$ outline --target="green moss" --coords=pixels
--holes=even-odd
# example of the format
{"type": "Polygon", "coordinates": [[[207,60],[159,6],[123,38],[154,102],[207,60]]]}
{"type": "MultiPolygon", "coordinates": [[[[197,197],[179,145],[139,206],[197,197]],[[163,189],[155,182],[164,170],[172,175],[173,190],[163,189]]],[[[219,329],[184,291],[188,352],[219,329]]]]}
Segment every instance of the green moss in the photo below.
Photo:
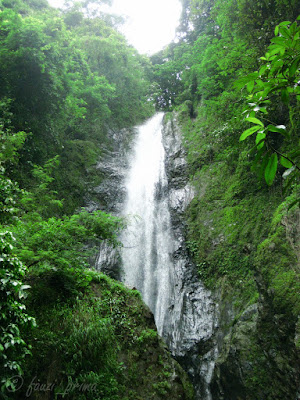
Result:
{"type": "Polygon", "coordinates": [[[41,383],[51,382],[53,395],[59,397],[59,393],[63,393],[68,399],[92,400],[99,399],[114,400],[155,398],[165,392],[174,392],[176,398],[192,399],[191,390],[185,373],[171,357],[164,344],[157,334],[152,315],[147,307],[143,304],[139,293],[104,275],[92,270],[77,271],[73,269],[52,271],[47,268],[32,271],[28,279],[32,285],[31,294],[27,301],[27,308],[36,318],[38,326],[33,332],[28,332],[26,339],[32,346],[33,357],[29,358],[25,367],[24,385],[14,398],[26,397],[26,389],[32,387],[31,399],[39,399],[40,393],[37,386],[31,386],[32,378],[41,383]],[[177,377],[174,382],[173,375],[177,377]]]}
{"type": "Polygon", "coordinates": [[[218,361],[222,369],[220,376],[221,382],[226,384],[225,396],[232,397],[235,389],[250,399],[255,398],[278,399],[284,397],[284,390],[280,384],[273,384],[274,376],[284,370],[283,381],[288,382],[291,392],[295,391],[295,351],[293,341],[299,342],[299,334],[295,336],[295,329],[299,313],[300,293],[298,248],[299,228],[299,185],[290,187],[288,196],[283,197],[279,180],[270,189],[260,178],[260,169],[254,168],[250,150],[245,144],[238,145],[239,123],[236,119],[223,122],[213,104],[211,110],[205,102],[198,108],[198,117],[192,121],[182,112],[181,120],[187,151],[187,157],[190,170],[190,178],[195,190],[195,196],[186,213],[187,225],[187,246],[198,268],[199,278],[218,295],[220,302],[220,319],[223,333],[227,335],[218,361]],[[248,321],[244,311],[259,302],[259,319],[248,321]],[[236,317],[230,320],[232,313],[236,317]]]}
{"type": "Polygon", "coordinates": [[[281,250],[277,262],[285,269],[291,262],[291,253],[287,254],[284,248],[288,244],[280,232],[280,222],[283,218],[284,212],[296,197],[287,198],[283,205],[279,191],[273,188],[269,188],[258,180],[256,174],[248,172],[252,163],[246,148],[238,153],[235,137],[230,121],[218,126],[213,113],[203,106],[199,108],[198,119],[184,121],[183,128],[188,154],[188,159],[191,171],[191,179],[195,187],[196,195],[187,212],[188,226],[188,238],[187,245],[198,267],[200,279],[210,288],[214,289],[221,278],[226,277],[228,283],[234,287],[235,297],[239,299],[237,303],[242,307],[257,298],[257,290],[254,278],[255,271],[261,268],[256,255],[261,253],[261,258],[265,259],[266,269],[274,269],[273,263],[274,255],[267,257],[261,249],[266,248],[279,236],[281,250]],[[272,233],[272,228],[276,224],[276,231],[272,233]]]}
{"type": "Polygon", "coordinates": [[[163,381],[156,384],[153,384],[153,389],[154,387],[155,392],[162,396],[168,396],[171,390],[171,384],[167,381],[163,381]]]}
{"type": "Polygon", "coordinates": [[[146,329],[148,330],[143,330],[137,340],[139,344],[143,345],[157,341],[158,337],[158,335],[156,331],[152,329],[146,329]]]}

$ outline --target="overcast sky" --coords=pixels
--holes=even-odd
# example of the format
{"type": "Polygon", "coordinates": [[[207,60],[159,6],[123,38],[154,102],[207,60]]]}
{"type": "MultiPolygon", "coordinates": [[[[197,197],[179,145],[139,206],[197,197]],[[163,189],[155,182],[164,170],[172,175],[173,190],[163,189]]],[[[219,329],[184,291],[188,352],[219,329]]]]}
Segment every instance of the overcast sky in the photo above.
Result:
{"type": "MultiPolygon", "coordinates": [[[[113,13],[128,16],[127,21],[121,29],[127,38],[129,43],[133,45],[140,53],[152,54],[160,50],[175,38],[175,30],[179,22],[181,7],[179,0],[113,0],[113,4],[112,8],[104,7],[105,11],[109,10],[113,13]]],[[[47,0],[53,6],[58,7],[63,5],[64,0],[47,0]]]]}

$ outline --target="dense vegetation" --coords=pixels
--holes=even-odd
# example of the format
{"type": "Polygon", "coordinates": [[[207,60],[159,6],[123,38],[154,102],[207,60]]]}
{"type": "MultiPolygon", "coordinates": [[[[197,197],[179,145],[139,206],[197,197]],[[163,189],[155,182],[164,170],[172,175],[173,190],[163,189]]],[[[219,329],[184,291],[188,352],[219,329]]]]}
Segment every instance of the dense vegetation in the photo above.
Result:
{"type": "Polygon", "coordinates": [[[216,397],[222,389],[230,399],[290,399],[296,393],[297,357],[296,349],[299,345],[299,191],[299,131],[300,31],[298,15],[300,7],[298,0],[182,0],[183,10],[177,41],[149,59],[138,54],[115,29],[120,22],[116,17],[102,14],[97,7],[97,1],[70,2],[64,11],[53,10],[44,0],[0,0],[0,298],[0,361],[1,395],[4,399],[25,398],[30,387],[32,399],[43,395],[40,384],[52,382],[55,397],[105,399],[192,398],[192,392],[184,374],[166,353],[157,335],[150,315],[141,303],[138,293],[87,269],[90,259],[103,239],[118,247],[118,235],[125,222],[100,210],[90,213],[81,208],[92,193],[88,190],[101,182],[94,166],[103,153],[114,146],[113,130],[134,125],[153,113],[152,98],[156,99],[156,107],[175,113],[183,130],[190,176],[196,195],[187,212],[187,244],[199,272],[199,278],[218,295],[221,301],[220,313],[226,314],[226,307],[231,303],[235,316],[227,354],[221,353],[219,361],[223,387],[212,381],[216,397]],[[247,332],[247,341],[242,342],[240,314],[257,303],[261,306],[255,332],[247,332]],[[226,386],[223,364],[230,372],[231,383],[226,386]],[[247,362],[245,370],[241,369],[237,359],[247,362]]]}
{"type": "MultiPolygon", "coordinates": [[[[90,345],[98,362],[94,375],[84,376],[85,382],[97,384],[100,391],[89,395],[118,398],[121,389],[116,376],[123,376],[120,357],[120,347],[129,328],[117,325],[107,311],[114,308],[113,304],[107,309],[106,302],[121,301],[122,293],[115,301],[103,287],[102,299],[97,302],[90,288],[92,280],[100,279],[86,273],[90,258],[96,252],[101,240],[107,240],[114,246],[119,246],[117,236],[124,225],[123,221],[100,210],[90,213],[82,209],[88,189],[99,183],[95,165],[103,151],[113,146],[112,131],[138,123],[154,112],[149,97],[148,60],[136,52],[116,30],[117,19],[100,13],[96,2],[90,1],[72,3],[62,12],[49,7],[47,1],[3,0],[0,4],[0,242],[1,249],[0,292],[1,301],[0,356],[1,398],[11,398],[14,389],[20,389],[17,377],[23,375],[25,367],[28,379],[34,376],[39,357],[49,352],[64,351],[66,356],[76,341],[85,340],[83,335],[99,334],[99,350],[92,339],[90,345]],[[64,333],[68,331],[69,341],[63,341],[60,323],[62,317],[65,322],[64,333]],[[74,323],[72,313],[78,314],[78,325],[73,333],[74,323]],[[34,362],[30,364],[30,353],[34,353],[34,362]]],[[[68,371],[63,372],[64,368],[72,368],[72,360],[59,360],[53,355],[55,361],[63,364],[56,378],[67,384],[68,371]]],[[[118,306],[116,312],[122,313],[120,323],[130,310],[118,306]]],[[[168,391],[168,382],[161,388],[158,373],[157,390],[168,391]]],[[[161,369],[169,368],[170,362],[161,360],[161,369]]],[[[139,341],[139,331],[132,325],[132,333],[139,341]]],[[[74,374],[74,383],[84,378],[74,374]]],[[[150,332],[149,341],[159,340],[150,332]]],[[[128,392],[128,398],[138,398],[128,392]]],[[[16,396],[26,396],[19,391],[16,396]]],[[[78,360],[79,369],[84,368],[78,360]]]]}
{"type": "Polygon", "coordinates": [[[297,134],[299,127],[299,76],[300,54],[299,38],[300,32],[299,23],[293,21],[297,19],[298,8],[295,2],[276,1],[266,3],[241,1],[212,1],[188,0],[183,2],[183,12],[178,43],[174,43],[160,53],[153,56],[152,60],[155,64],[155,75],[161,91],[156,104],[178,112],[184,132],[191,177],[199,194],[190,209],[190,247],[200,265],[203,278],[222,276],[230,265],[233,275],[239,273],[232,260],[224,261],[236,253],[238,264],[242,250],[233,250],[238,246],[259,244],[270,231],[271,225],[262,226],[261,219],[270,225],[275,207],[281,204],[281,213],[290,206],[297,206],[299,170],[297,163],[299,159],[299,146],[297,134]],[[201,230],[210,229],[210,223],[200,224],[203,217],[217,222],[213,235],[220,234],[219,241],[226,242],[229,247],[223,255],[219,254],[212,267],[216,269],[221,260],[224,265],[217,274],[210,275],[207,260],[213,253],[208,248],[211,238],[201,230]],[[238,231],[235,227],[242,214],[249,212],[246,226],[238,231]],[[201,203],[208,207],[201,218],[201,203]],[[248,136],[256,135],[255,141],[251,144],[248,136]],[[214,210],[222,214],[212,218],[214,210]],[[258,224],[257,229],[250,224],[258,224]]]}
{"type": "MultiPolygon", "coordinates": [[[[299,348],[299,237],[299,154],[300,46],[299,1],[264,1],[232,0],[182,0],[183,10],[178,41],[152,57],[160,93],[157,99],[157,105],[175,112],[184,133],[190,176],[196,192],[187,214],[187,228],[188,246],[198,268],[200,279],[220,296],[221,318],[226,321],[229,304],[236,316],[230,335],[218,359],[219,377],[215,376],[213,386],[215,398],[231,398],[268,399],[295,398],[297,389],[297,346],[299,348]],[[258,303],[260,312],[257,322],[250,321],[252,328],[239,320],[240,314],[246,321],[243,312],[258,303]],[[279,384],[274,383],[274,376],[278,378],[279,384]]],[[[229,331],[224,323],[223,331],[229,331]]]]}
{"type": "Polygon", "coordinates": [[[65,199],[63,211],[70,213],[77,207],[82,205],[83,194],[94,175],[86,173],[97,160],[104,144],[111,143],[109,129],[128,126],[137,123],[152,112],[148,101],[149,91],[149,82],[145,73],[148,61],[125,43],[125,39],[113,28],[114,21],[105,21],[101,16],[85,17],[91,2],[76,3],[61,14],[56,10],[48,8],[45,2],[2,1],[1,18],[1,90],[1,113],[2,141],[5,141],[5,153],[8,157],[6,169],[10,176],[26,187],[32,187],[37,179],[32,176],[33,165],[41,166],[57,155],[61,166],[52,172],[55,177],[53,189],[59,191],[59,197],[65,199]],[[19,164],[13,164],[12,159],[15,147],[19,147],[18,156],[19,164]],[[17,166],[22,164],[22,170],[17,166]]]}

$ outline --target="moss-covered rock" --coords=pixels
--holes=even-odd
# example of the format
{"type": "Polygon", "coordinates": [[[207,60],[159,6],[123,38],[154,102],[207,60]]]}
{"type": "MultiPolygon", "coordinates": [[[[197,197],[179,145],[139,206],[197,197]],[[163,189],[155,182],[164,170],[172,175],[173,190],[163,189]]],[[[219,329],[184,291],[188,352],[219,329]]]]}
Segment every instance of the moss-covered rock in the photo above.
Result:
{"type": "Polygon", "coordinates": [[[236,119],[226,122],[218,121],[214,112],[201,104],[197,119],[191,119],[183,112],[180,117],[187,147],[190,175],[195,191],[195,197],[187,212],[188,230],[188,246],[198,268],[200,279],[214,292],[219,303],[219,327],[216,332],[218,347],[218,355],[211,385],[214,400],[277,400],[284,399],[295,400],[299,383],[299,353],[297,349],[299,325],[298,319],[300,299],[299,278],[299,210],[296,200],[299,196],[299,186],[295,185],[291,188],[288,196],[283,198],[280,177],[270,189],[259,177],[259,172],[252,164],[250,149],[243,145],[238,148],[239,127],[236,119]]]}

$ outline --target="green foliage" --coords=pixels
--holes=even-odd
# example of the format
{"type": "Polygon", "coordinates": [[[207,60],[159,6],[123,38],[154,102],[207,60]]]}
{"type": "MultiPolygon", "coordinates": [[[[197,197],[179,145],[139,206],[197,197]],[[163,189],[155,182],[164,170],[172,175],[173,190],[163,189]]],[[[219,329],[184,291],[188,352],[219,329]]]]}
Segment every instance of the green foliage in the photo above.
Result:
{"type": "MultiPolygon", "coordinates": [[[[96,271],[86,270],[76,275],[70,269],[68,275],[62,270],[55,272],[45,268],[36,268],[27,275],[32,288],[26,304],[36,318],[39,325],[33,333],[29,332],[27,339],[32,343],[33,358],[27,362],[23,386],[15,394],[11,392],[11,400],[27,394],[36,395],[39,390],[33,383],[51,382],[51,394],[58,397],[61,392],[69,399],[105,399],[109,400],[149,398],[172,385],[174,389],[179,383],[173,383],[174,363],[163,344],[159,342],[159,338],[149,317],[149,312],[141,301],[140,294],[96,271]],[[86,283],[81,282],[84,276],[86,283]],[[145,353],[145,345],[149,351],[145,353]],[[143,337],[143,343],[138,339],[143,337]],[[134,374],[134,369],[139,372],[134,374]]],[[[187,398],[193,398],[190,385],[182,373],[180,382],[185,379],[183,392],[190,393],[187,398]]]]}
{"type": "MultiPolygon", "coordinates": [[[[34,287],[30,294],[29,305],[31,312],[40,315],[45,309],[63,304],[72,304],[87,291],[92,280],[96,279],[92,273],[85,272],[88,265],[88,256],[98,250],[96,246],[100,240],[107,240],[115,246],[119,245],[118,234],[124,223],[120,218],[110,216],[101,211],[90,213],[86,211],[68,217],[60,218],[53,217],[45,219],[36,211],[40,208],[34,193],[16,191],[16,195],[8,201],[19,206],[12,209],[3,209],[3,223],[14,222],[9,226],[1,226],[2,232],[0,236],[1,266],[1,327],[2,331],[0,344],[2,388],[4,398],[16,388],[13,376],[21,376],[25,356],[31,354],[27,340],[33,334],[30,330],[35,320],[27,315],[24,303],[27,288],[34,287]],[[20,259],[30,267],[30,275],[20,260],[20,259]],[[89,240],[89,251],[84,248],[89,240]],[[11,231],[15,233],[16,239],[12,236],[11,231]],[[8,215],[17,213],[18,217],[8,215]],[[15,247],[11,246],[13,239],[15,247]],[[22,282],[27,279],[26,285],[22,282]]],[[[76,374],[75,382],[67,379],[74,374],[67,369],[61,385],[70,395],[80,384],[97,384],[98,392],[88,393],[91,399],[97,394],[100,398],[105,392],[108,398],[115,399],[116,389],[113,385],[119,364],[111,353],[105,357],[103,349],[114,352],[111,322],[100,321],[97,314],[92,317],[88,330],[83,322],[74,325],[74,314],[66,325],[76,329],[70,333],[71,343],[82,347],[80,369],[76,374]],[[83,360],[91,360],[90,351],[94,353],[97,342],[100,346],[97,357],[97,361],[101,352],[104,371],[93,376],[90,363],[82,368],[83,360]],[[90,340],[90,348],[85,349],[84,345],[88,335],[90,340]],[[108,338],[111,344],[107,347],[108,338]]],[[[44,168],[36,168],[35,175],[40,181],[37,187],[38,196],[45,201],[45,209],[48,210],[53,201],[47,185],[53,181],[49,173],[57,160],[55,159],[48,162],[44,168]]],[[[3,196],[11,196],[10,190],[14,190],[14,184],[1,175],[1,181],[7,186],[3,186],[3,196]]],[[[45,333],[46,349],[52,344],[57,348],[57,341],[47,329],[45,333]]],[[[65,357],[66,368],[73,368],[77,365],[74,360],[75,354],[71,358],[66,350],[65,357]]],[[[113,320],[115,326],[124,322],[123,314],[117,314],[113,320]]],[[[65,351],[63,338],[59,338],[61,351],[65,351]]],[[[110,300],[109,305],[110,310],[115,300],[110,300]]]]}
{"type": "Polygon", "coordinates": [[[20,193],[20,190],[16,183],[13,182],[5,176],[5,172],[4,168],[0,164],[0,202],[1,206],[0,211],[0,224],[11,222],[14,218],[16,211],[17,211],[16,206],[16,202],[20,193]]]}
{"type": "Polygon", "coordinates": [[[26,291],[30,286],[22,283],[26,272],[26,268],[16,256],[15,257],[13,243],[15,240],[10,232],[0,232],[0,305],[0,327],[1,325],[0,356],[1,391],[5,397],[6,390],[14,391],[15,387],[15,383],[11,378],[15,375],[21,375],[25,357],[30,353],[30,346],[24,340],[23,331],[35,325],[35,320],[27,314],[24,300],[27,296],[26,291]]]}
{"type": "Polygon", "coordinates": [[[90,184],[97,185],[95,174],[90,173],[91,166],[95,164],[103,149],[111,146],[110,128],[116,127],[121,128],[137,123],[153,112],[149,90],[149,73],[151,66],[147,59],[139,55],[111,25],[102,13],[96,13],[89,17],[96,5],[91,2],[71,3],[63,13],[47,7],[40,7],[34,2],[8,1],[3,2],[0,18],[1,45],[0,56],[0,122],[5,142],[5,154],[11,164],[19,148],[18,161],[22,168],[11,165],[7,171],[11,177],[27,188],[36,177],[29,176],[33,165],[37,169],[58,155],[61,165],[57,167],[55,189],[61,198],[66,197],[62,210],[71,213],[83,204],[84,194],[90,184]],[[69,163],[71,149],[73,163],[69,163]],[[70,22],[76,13],[76,22],[70,22]]]}
{"type": "Polygon", "coordinates": [[[138,337],[137,341],[142,345],[143,345],[147,342],[156,341],[158,338],[157,332],[151,329],[146,330],[142,331],[140,336],[138,337]]]}
{"type": "Polygon", "coordinates": [[[57,192],[51,188],[51,184],[54,180],[53,175],[53,170],[57,169],[59,165],[58,155],[54,158],[47,161],[44,166],[35,165],[33,168],[32,174],[34,178],[34,185],[31,190],[31,192],[24,192],[20,200],[20,206],[23,212],[30,214],[35,213],[35,214],[45,218],[57,214],[63,205],[63,202],[57,199],[57,192]]]}
{"type": "Polygon", "coordinates": [[[17,239],[19,244],[16,248],[16,252],[23,262],[30,266],[39,263],[52,265],[60,268],[71,266],[82,267],[87,265],[89,255],[97,250],[96,245],[102,240],[107,240],[115,246],[119,244],[118,239],[118,232],[122,229],[123,223],[121,219],[116,217],[111,216],[101,211],[96,211],[92,213],[82,211],[81,213],[60,219],[54,217],[44,220],[37,214],[26,214],[22,220],[18,221],[12,229],[17,239]],[[84,245],[89,240],[94,246],[89,250],[83,251],[84,245]]]}
{"type": "Polygon", "coordinates": [[[155,389],[156,393],[157,393],[162,396],[165,396],[169,394],[167,393],[170,393],[172,388],[170,383],[166,381],[164,382],[160,382],[156,384],[153,384],[153,388],[155,389]]]}
{"type": "MultiPolygon", "coordinates": [[[[58,393],[73,385],[73,389],[68,392],[69,398],[76,398],[78,392],[75,384],[93,383],[95,389],[92,393],[88,393],[87,398],[91,399],[104,397],[110,399],[117,399],[117,395],[119,387],[116,377],[121,373],[121,366],[118,362],[117,357],[118,348],[110,320],[102,317],[97,312],[97,307],[91,310],[91,305],[79,303],[75,315],[72,312],[64,316],[64,332],[69,335],[68,342],[63,341],[60,346],[60,351],[64,360],[60,361],[65,363],[65,373],[69,383],[57,388],[58,393]],[[95,366],[100,366],[100,371],[94,372],[95,366]]],[[[66,383],[65,379],[62,380],[66,383]]]]}
{"type": "MultiPolygon", "coordinates": [[[[78,285],[75,275],[73,279],[73,291],[65,291],[62,287],[58,298],[58,280],[49,280],[51,291],[46,292],[48,303],[43,299],[43,291],[44,285],[39,280],[33,281],[33,292],[30,298],[30,305],[36,309],[38,322],[40,322],[39,328],[35,333],[35,345],[32,350],[34,361],[25,377],[30,382],[33,376],[37,375],[42,382],[46,378],[45,373],[49,369],[55,383],[53,388],[55,393],[63,393],[71,399],[80,398],[93,399],[97,398],[118,399],[117,393],[120,389],[120,385],[116,378],[120,377],[122,369],[117,357],[119,345],[116,341],[113,325],[108,315],[104,317],[99,300],[87,297],[81,300],[76,299],[74,291],[78,285]],[[86,385],[86,391],[78,389],[82,385],[86,385]],[[56,370],[51,372],[51,364],[56,366],[56,370]],[[38,300],[43,300],[43,306],[41,309],[38,300]]],[[[45,272],[40,272],[40,279],[45,280],[45,272]]],[[[64,276],[61,282],[68,282],[64,276]]],[[[72,287],[72,283],[69,279],[70,288],[72,287]]],[[[86,291],[87,287],[80,289],[86,291]]]]}
{"type": "Polygon", "coordinates": [[[299,150],[299,101],[298,97],[299,73],[299,22],[294,22],[299,12],[298,1],[274,0],[269,1],[227,0],[182,0],[184,8],[179,42],[165,52],[164,69],[169,62],[177,67],[179,83],[184,89],[172,99],[172,107],[177,110],[176,118],[183,130],[190,176],[196,194],[187,211],[187,245],[197,267],[200,279],[220,297],[220,320],[227,324],[232,311],[236,317],[232,327],[225,326],[221,328],[227,335],[216,366],[220,375],[214,382],[222,385],[222,395],[226,398],[242,397],[257,398],[272,398],[295,397],[296,391],[295,329],[299,329],[299,263],[298,254],[299,224],[299,177],[297,173],[299,150]],[[258,311],[249,322],[245,312],[252,303],[259,303],[258,311]],[[274,383],[275,374],[281,383],[274,383]],[[261,59],[257,55],[268,53],[261,59]],[[239,85],[234,85],[238,78],[239,85]]]}
{"type": "MultiPolygon", "coordinates": [[[[0,5],[0,186],[1,275],[1,361],[0,370],[5,398],[25,397],[33,377],[38,376],[44,381],[57,378],[53,395],[79,399],[102,399],[137,398],[139,389],[146,392],[144,398],[154,397],[153,378],[141,383],[141,377],[132,378],[128,372],[132,367],[129,361],[128,349],[138,347],[141,355],[145,345],[150,348],[154,356],[148,363],[156,365],[155,355],[158,350],[169,366],[173,362],[160,345],[151,316],[140,301],[140,294],[86,268],[98,250],[100,241],[105,240],[119,247],[118,235],[125,221],[100,211],[89,213],[84,210],[79,211],[88,188],[96,186],[96,173],[91,173],[101,154],[113,148],[112,130],[133,125],[153,113],[150,86],[152,67],[148,59],[138,54],[113,27],[114,19],[103,16],[94,6],[99,2],[71,2],[66,10],[60,12],[48,7],[45,1],[1,0],[0,5]],[[14,394],[15,383],[10,379],[16,374],[24,376],[24,386],[14,394]],[[35,316],[39,327],[32,331],[33,319],[28,314],[35,316]],[[33,358],[24,358],[29,352],[31,343],[33,358]],[[91,385],[85,393],[80,389],[85,385],[91,385]],[[29,296],[24,304],[27,288],[29,296]],[[14,236],[14,249],[10,245],[14,236]]],[[[138,355],[134,363],[141,363],[143,370],[148,369],[138,355]]]]}
{"type": "Polygon", "coordinates": [[[27,134],[23,131],[15,133],[11,124],[11,119],[13,115],[9,110],[12,100],[4,97],[0,103],[0,141],[1,145],[0,150],[0,163],[9,165],[18,161],[18,151],[23,147],[27,134]]]}
{"type": "Polygon", "coordinates": [[[123,220],[110,216],[101,211],[97,211],[91,214],[83,210],[81,213],[60,219],[53,217],[43,220],[42,213],[38,213],[40,201],[44,202],[45,210],[49,210],[49,205],[53,204],[52,192],[48,190],[48,184],[53,181],[49,174],[57,159],[48,162],[44,168],[35,168],[35,176],[40,180],[36,192],[32,193],[20,191],[14,183],[1,174],[1,192],[4,206],[1,211],[0,250],[1,316],[1,341],[0,345],[1,357],[0,369],[1,371],[3,396],[15,390],[15,383],[11,378],[15,375],[23,375],[22,368],[25,356],[30,354],[29,346],[24,338],[24,331],[29,331],[34,324],[34,319],[28,316],[24,303],[25,291],[31,287],[23,282],[25,278],[33,284],[39,281],[37,288],[31,296],[31,307],[39,306],[41,310],[53,303],[65,302],[74,299],[86,290],[93,277],[84,274],[84,267],[88,266],[88,256],[97,250],[96,246],[100,240],[107,240],[115,246],[119,245],[118,234],[123,225],[123,220]],[[27,270],[22,263],[26,263],[31,269],[31,279],[27,275],[27,270]],[[91,244],[90,251],[83,250],[88,240],[91,244]]]}
{"type": "MultiPolygon", "coordinates": [[[[257,132],[256,137],[256,149],[257,155],[254,163],[261,162],[267,184],[271,186],[275,178],[278,167],[278,157],[280,157],[280,164],[289,171],[285,172],[285,176],[292,174],[290,179],[296,172],[300,170],[297,164],[298,160],[299,146],[297,145],[293,147],[292,151],[282,154],[278,147],[281,143],[275,138],[281,134],[284,143],[296,143],[292,136],[292,122],[290,117],[289,125],[289,129],[279,120],[280,116],[276,118],[276,121],[270,121],[268,114],[270,109],[274,108],[274,104],[282,102],[291,108],[297,109],[300,97],[299,81],[300,73],[300,47],[299,42],[300,28],[296,22],[284,21],[275,27],[275,37],[272,39],[265,56],[261,57],[262,63],[258,72],[252,73],[238,81],[236,85],[239,87],[246,85],[247,89],[250,93],[247,98],[249,104],[245,112],[248,116],[245,120],[255,125],[242,133],[240,141],[244,140],[249,136],[257,132]]],[[[291,184],[292,179],[288,182],[291,184]]]]}

